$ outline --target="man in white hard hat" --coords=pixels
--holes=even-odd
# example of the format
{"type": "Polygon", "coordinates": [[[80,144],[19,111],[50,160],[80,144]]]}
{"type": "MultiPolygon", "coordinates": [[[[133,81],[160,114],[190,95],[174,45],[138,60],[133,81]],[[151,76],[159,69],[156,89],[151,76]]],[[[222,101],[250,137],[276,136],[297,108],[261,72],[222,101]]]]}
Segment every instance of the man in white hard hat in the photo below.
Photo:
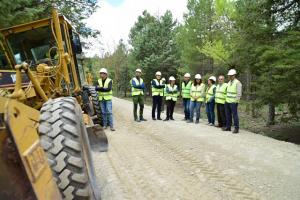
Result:
{"type": "Polygon", "coordinates": [[[181,96],[182,96],[184,112],[185,116],[184,120],[189,120],[190,116],[190,98],[191,100],[190,92],[193,82],[189,79],[191,79],[191,75],[189,73],[185,73],[182,84],[181,85],[181,96]]]}
{"type": "Polygon", "coordinates": [[[171,76],[169,78],[169,85],[168,83],[165,89],[165,92],[167,108],[166,119],[163,120],[165,121],[174,120],[173,116],[174,110],[175,105],[177,100],[178,94],[178,88],[176,84],[175,83],[176,80],[175,77],[171,76]]]}
{"type": "Polygon", "coordinates": [[[102,118],[103,124],[103,128],[106,129],[108,125],[109,126],[110,126],[111,131],[115,131],[113,124],[112,105],[112,95],[113,97],[112,88],[112,81],[109,77],[108,79],[108,73],[106,68],[101,68],[99,72],[100,74],[100,79],[98,79],[98,86],[96,86],[96,91],[98,91],[98,96],[101,108],[102,118]]]}
{"type": "Polygon", "coordinates": [[[237,73],[235,69],[231,69],[228,73],[229,81],[227,87],[227,91],[225,103],[226,123],[226,128],[222,130],[227,131],[231,131],[232,121],[232,117],[234,121],[234,127],[233,133],[235,134],[239,132],[239,125],[238,108],[238,104],[242,95],[242,86],[241,82],[237,79],[236,80],[236,75],[237,73]]]}
{"type": "Polygon", "coordinates": [[[227,83],[223,82],[225,81],[225,79],[224,75],[219,75],[218,80],[218,84],[216,88],[215,100],[217,107],[218,125],[219,128],[226,128],[226,122],[225,105],[226,97],[227,83]]]}
{"type": "Polygon", "coordinates": [[[161,110],[164,93],[165,84],[161,78],[162,75],[160,71],[157,71],[155,74],[155,79],[154,79],[151,81],[152,91],[153,104],[152,107],[152,119],[155,120],[156,120],[156,117],[155,114],[157,108],[157,120],[162,120],[161,117],[161,110]]]}
{"type": "Polygon", "coordinates": [[[214,112],[215,106],[215,101],[216,85],[215,87],[216,77],[214,76],[210,76],[208,80],[208,86],[206,90],[206,110],[208,121],[208,125],[213,126],[215,126],[215,110],[214,112]]]}
{"type": "Polygon", "coordinates": [[[142,78],[141,77],[142,73],[141,69],[136,69],[135,73],[135,77],[131,79],[130,83],[131,87],[131,92],[133,100],[134,108],[134,119],[136,122],[147,121],[143,116],[144,102],[144,93],[145,85],[142,78]],[[137,111],[138,105],[140,106],[139,117],[138,119],[137,111]]]}

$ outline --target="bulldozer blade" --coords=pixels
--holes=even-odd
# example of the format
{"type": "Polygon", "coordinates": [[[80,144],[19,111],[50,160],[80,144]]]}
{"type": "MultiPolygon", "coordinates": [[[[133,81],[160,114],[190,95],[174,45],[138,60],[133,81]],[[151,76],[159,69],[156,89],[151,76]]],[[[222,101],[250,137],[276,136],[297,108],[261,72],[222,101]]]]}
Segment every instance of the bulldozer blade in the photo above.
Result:
{"type": "Polygon", "coordinates": [[[89,141],[92,151],[99,152],[107,152],[108,150],[108,140],[106,135],[103,129],[99,124],[93,126],[87,127],[87,131],[89,139],[89,141]]]}

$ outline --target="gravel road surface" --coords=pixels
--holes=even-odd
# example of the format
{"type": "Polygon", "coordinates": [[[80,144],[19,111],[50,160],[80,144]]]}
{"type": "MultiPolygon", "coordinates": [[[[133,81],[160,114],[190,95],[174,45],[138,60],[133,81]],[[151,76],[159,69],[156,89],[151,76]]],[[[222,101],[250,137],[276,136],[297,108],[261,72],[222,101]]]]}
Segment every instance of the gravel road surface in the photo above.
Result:
{"type": "Polygon", "coordinates": [[[210,200],[245,199],[300,200],[300,146],[255,134],[242,130],[239,134],[235,135],[228,132],[223,132],[218,128],[207,126],[203,120],[198,124],[188,124],[182,120],[183,114],[174,114],[175,121],[164,122],[151,120],[151,108],[146,106],[145,111],[145,117],[149,121],[138,123],[133,121],[132,111],[133,107],[132,102],[120,99],[114,98],[113,103],[114,116],[117,132],[106,131],[109,141],[109,151],[105,153],[92,153],[103,200],[121,200],[125,199],[140,200],[146,199],[151,200],[161,199],[180,200],[210,200]]]}

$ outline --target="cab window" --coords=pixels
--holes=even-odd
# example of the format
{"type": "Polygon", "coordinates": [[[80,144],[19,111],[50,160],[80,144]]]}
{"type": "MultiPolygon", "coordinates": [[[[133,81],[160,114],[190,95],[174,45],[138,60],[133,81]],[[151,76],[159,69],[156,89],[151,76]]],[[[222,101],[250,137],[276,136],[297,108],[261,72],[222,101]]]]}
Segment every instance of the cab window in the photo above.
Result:
{"type": "Polygon", "coordinates": [[[11,69],[9,65],[9,63],[7,59],[3,50],[1,48],[0,51],[0,70],[6,70],[11,69]]]}

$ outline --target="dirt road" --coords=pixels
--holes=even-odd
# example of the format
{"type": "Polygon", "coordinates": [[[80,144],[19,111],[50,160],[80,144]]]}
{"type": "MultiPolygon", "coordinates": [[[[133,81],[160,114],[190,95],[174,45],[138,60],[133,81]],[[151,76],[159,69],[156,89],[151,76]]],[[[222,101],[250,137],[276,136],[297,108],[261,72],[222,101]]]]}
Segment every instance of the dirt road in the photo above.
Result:
{"type": "Polygon", "coordinates": [[[150,108],[146,106],[145,115],[147,122],[137,123],[133,121],[132,112],[132,103],[128,101],[114,98],[113,102],[115,123],[117,132],[106,131],[109,139],[109,152],[93,154],[95,165],[103,200],[131,199],[136,200],[148,199],[153,200],[160,199],[212,200],[241,199],[300,200],[300,146],[276,140],[244,131],[236,135],[223,132],[216,128],[207,126],[202,120],[199,125],[183,123],[181,114],[175,114],[175,121],[166,122],[150,120],[150,108]]]}

